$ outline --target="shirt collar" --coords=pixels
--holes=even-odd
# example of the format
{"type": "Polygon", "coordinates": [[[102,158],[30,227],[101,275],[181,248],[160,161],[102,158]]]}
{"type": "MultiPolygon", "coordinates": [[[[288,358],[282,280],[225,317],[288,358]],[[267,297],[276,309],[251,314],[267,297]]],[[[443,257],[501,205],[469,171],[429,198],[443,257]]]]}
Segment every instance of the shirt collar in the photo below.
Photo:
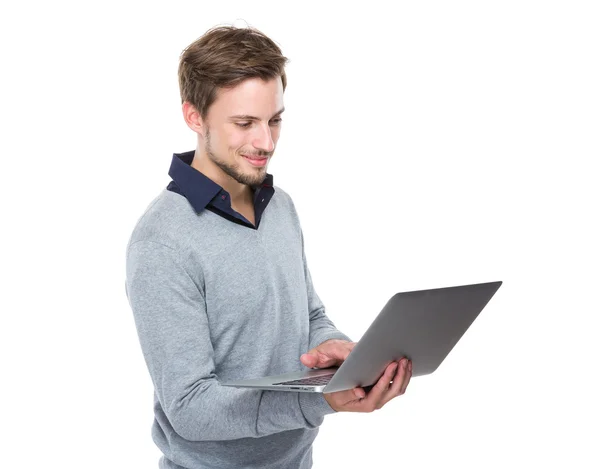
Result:
{"type": "MultiPolygon", "coordinates": [[[[195,151],[191,151],[182,153],[174,153],[168,174],[179,187],[182,193],[188,200],[196,212],[199,213],[206,208],[214,198],[222,192],[229,195],[220,185],[216,183],[199,171],[191,166],[194,157],[195,151]]],[[[255,195],[255,199],[262,187],[273,187],[273,176],[268,173],[261,184],[255,186],[251,186],[255,195]]]]}

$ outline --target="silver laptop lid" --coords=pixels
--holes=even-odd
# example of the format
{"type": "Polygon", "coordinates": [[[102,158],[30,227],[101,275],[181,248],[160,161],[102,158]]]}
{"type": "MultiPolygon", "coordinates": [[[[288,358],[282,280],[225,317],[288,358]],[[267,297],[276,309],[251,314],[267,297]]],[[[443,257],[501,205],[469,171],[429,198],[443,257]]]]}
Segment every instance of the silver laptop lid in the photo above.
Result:
{"type": "Polygon", "coordinates": [[[501,285],[501,281],[425,290],[398,293],[391,298],[324,389],[328,393],[360,386],[368,386],[374,384],[381,376],[386,366],[393,360],[398,360],[405,356],[412,360],[412,377],[429,374],[436,370],[486,305],[501,285]]]}

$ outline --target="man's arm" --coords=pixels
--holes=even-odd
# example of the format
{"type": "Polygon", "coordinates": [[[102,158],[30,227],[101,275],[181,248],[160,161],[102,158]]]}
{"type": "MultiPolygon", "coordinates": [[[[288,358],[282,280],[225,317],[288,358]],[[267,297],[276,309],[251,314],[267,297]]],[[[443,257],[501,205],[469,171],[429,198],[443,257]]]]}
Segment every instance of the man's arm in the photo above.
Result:
{"type": "MultiPolygon", "coordinates": [[[[138,241],[129,246],[126,265],[127,270],[126,291],[133,313],[143,353],[161,406],[173,428],[182,437],[191,441],[237,439],[247,437],[259,437],[288,430],[303,428],[315,428],[321,424],[325,415],[334,412],[321,394],[250,390],[220,386],[215,373],[214,355],[202,287],[197,285],[183,266],[178,252],[164,245],[148,241],[138,241]]],[[[317,340],[327,335],[327,320],[316,309],[314,315],[317,328],[310,335],[317,340]]]]}

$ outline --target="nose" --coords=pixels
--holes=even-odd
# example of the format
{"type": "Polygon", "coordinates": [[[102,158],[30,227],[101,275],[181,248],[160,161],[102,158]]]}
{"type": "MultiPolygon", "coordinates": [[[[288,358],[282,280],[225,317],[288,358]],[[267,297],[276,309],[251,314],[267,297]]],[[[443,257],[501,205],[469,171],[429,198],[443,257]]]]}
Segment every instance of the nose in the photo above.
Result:
{"type": "Polygon", "coordinates": [[[265,126],[257,126],[257,131],[258,133],[252,143],[254,147],[258,150],[269,153],[273,151],[275,146],[272,136],[271,127],[267,124],[265,130],[265,126]]]}

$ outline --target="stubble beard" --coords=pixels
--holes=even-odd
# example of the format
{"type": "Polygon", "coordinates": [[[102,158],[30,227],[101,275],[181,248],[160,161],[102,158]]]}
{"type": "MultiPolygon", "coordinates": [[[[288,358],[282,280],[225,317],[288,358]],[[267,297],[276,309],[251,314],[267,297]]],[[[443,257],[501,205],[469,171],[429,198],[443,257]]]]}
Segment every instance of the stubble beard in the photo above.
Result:
{"type": "Polygon", "coordinates": [[[221,159],[212,151],[210,140],[210,132],[207,128],[205,139],[205,151],[210,160],[220,168],[225,173],[239,183],[251,186],[256,186],[261,184],[264,180],[266,176],[266,166],[262,168],[258,168],[251,174],[244,173],[240,168],[238,163],[229,164],[221,159]]]}

